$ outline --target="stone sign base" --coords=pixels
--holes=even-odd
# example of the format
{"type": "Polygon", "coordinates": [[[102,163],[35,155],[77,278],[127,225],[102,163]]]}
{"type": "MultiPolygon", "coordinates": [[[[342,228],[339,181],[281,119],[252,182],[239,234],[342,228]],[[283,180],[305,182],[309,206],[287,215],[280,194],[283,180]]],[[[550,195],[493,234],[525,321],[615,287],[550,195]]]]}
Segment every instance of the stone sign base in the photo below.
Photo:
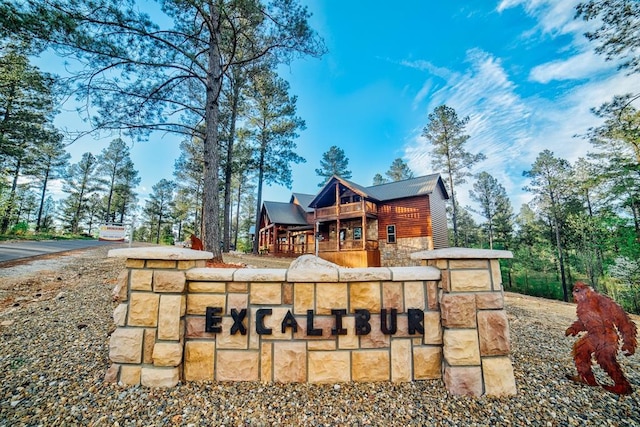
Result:
{"type": "Polygon", "coordinates": [[[498,258],[511,257],[510,252],[455,249],[427,251],[411,255],[425,264],[419,267],[341,268],[308,255],[296,259],[289,269],[249,269],[203,268],[211,253],[185,249],[156,247],[111,250],[109,256],[127,258],[126,269],[119,277],[113,296],[119,303],[114,312],[115,330],[111,336],[109,357],[113,363],[107,373],[106,380],[149,386],[170,387],[180,382],[201,380],[328,383],[358,381],[406,381],[442,379],[448,392],[465,395],[508,395],[517,393],[509,352],[509,328],[504,308],[498,258]]]}

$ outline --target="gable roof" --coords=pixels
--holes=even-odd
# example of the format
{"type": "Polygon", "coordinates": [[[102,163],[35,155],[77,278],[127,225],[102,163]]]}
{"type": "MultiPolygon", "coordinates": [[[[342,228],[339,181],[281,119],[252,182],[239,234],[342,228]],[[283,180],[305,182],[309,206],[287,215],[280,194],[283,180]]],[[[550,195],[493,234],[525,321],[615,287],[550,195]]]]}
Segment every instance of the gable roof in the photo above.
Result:
{"type": "Polygon", "coordinates": [[[290,203],[292,203],[296,200],[306,213],[313,213],[314,209],[308,206],[315,197],[315,195],[300,193],[292,193],[291,200],[290,198],[290,203]]]}
{"type": "Polygon", "coordinates": [[[300,206],[292,203],[276,202],[265,201],[263,204],[263,209],[266,213],[271,223],[287,225],[307,225],[307,223],[304,212],[300,206]]]}
{"type": "Polygon", "coordinates": [[[437,186],[440,186],[445,199],[449,198],[448,193],[439,174],[432,174],[424,176],[398,181],[383,184],[375,186],[367,187],[367,191],[375,198],[381,201],[424,195],[433,193],[437,186]]]}
{"type": "Polygon", "coordinates": [[[373,200],[378,202],[430,194],[439,186],[443,195],[446,199],[450,198],[439,173],[424,176],[367,187],[365,187],[337,176],[332,176],[317,195],[313,199],[309,204],[313,208],[317,207],[321,200],[326,196],[329,191],[333,191],[333,185],[336,181],[347,187],[364,198],[373,200]]]}

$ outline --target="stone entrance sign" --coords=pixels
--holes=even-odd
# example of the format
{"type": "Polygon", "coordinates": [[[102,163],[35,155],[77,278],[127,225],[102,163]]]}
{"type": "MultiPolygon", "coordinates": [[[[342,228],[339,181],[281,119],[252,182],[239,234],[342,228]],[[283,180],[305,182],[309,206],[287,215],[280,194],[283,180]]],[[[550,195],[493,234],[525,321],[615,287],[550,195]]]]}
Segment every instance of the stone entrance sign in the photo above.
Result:
{"type": "Polygon", "coordinates": [[[111,336],[109,357],[113,363],[107,373],[106,380],[150,386],[172,387],[181,381],[199,380],[327,383],[357,381],[389,381],[442,380],[448,392],[465,395],[508,395],[517,393],[509,351],[509,328],[505,311],[498,259],[512,257],[510,252],[453,248],[411,254],[424,265],[414,267],[342,268],[308,255],[296,259],[289,269],[204,268],[205,261],[211,258],[212,253],[169,247],[113,249],[108,256],[126,258],[126,269],[119,277],[113,298],[119,302],[113,313],[117,328],[111,336]]]}

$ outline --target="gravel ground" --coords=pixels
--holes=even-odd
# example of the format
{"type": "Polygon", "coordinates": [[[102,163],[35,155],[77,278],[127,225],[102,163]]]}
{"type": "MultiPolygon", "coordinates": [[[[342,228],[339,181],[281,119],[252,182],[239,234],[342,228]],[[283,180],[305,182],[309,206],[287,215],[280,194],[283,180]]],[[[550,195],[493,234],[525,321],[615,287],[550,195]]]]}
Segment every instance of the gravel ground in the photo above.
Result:
{"type": "MultiPolygon", "coordinates": [[[[600,388],[577,385],[565,379],[565,374],[574,372],[570,351],[574,338],[564,337],[564,331],[575,318],[576,306],[506,293],[506,302],[511,327],[512,355],[518,390],[517,396],[505,398],[467,398],[447,395],[440,380],[398,384],[388,383],[322,385],[203,382],[183,384],[171,389],[152,389],[145,387],[123,387],[102,381],[108,365],[108,335],[114,328],[111,317],[114,306],[109,297],[114,279],[124,267],[123,260],[106,258],[106,247],[62,256],[56,260],[36,261],[28,265],[0,269],[0,427],[28,425],[56,426],[65,425],[114,426],[239,426],[298,425],[319,426],[350,425],[356,426],[381,425],[484,426],[494,425],[573,426],[640,426],[640,391],[620,398],[600,388]]],[[[636,389],[640,387],[640,357],[635,356],[620,359],[625,372],[636,389]]],[[[608,380],[601,371],[596,371],[599,381],[608,380]]]]}

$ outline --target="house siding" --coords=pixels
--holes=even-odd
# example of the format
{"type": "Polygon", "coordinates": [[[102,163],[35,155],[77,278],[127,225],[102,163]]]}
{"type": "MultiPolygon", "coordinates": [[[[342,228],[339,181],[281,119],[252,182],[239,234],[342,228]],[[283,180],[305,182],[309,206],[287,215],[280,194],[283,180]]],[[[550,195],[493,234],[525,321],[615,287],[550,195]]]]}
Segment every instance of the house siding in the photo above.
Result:
{"type": "Polygon", "coordinates": [[[423,250],[433,249],[431,219],[428,196],[417,196],[412,198],[400,199],[380,204],[378,211],[378,221],[379,243],[381,266],[399,266],[418,265],[409,258],[411,253],[423,250]],[[387,243],[387,225],[395,225],[396,231],[396,243],[387,243]]]}
{"type": "Polygon", "coordinates": [[[396,225],[396,239],[419,237],[431,236],[432,232],[431,227],[429,201],[428,196],[419,196],[380,203],[378,210],[379,239],[387,241],[387,225],[396,225]]]}
{"type": "Polygon", "coordinates": [[[440,186],[436,186],[429,200],[431,217],[433,243],[434,249],[437,249],[449,247],[446,208],[446,202],[444,195],[440,186]]]}

